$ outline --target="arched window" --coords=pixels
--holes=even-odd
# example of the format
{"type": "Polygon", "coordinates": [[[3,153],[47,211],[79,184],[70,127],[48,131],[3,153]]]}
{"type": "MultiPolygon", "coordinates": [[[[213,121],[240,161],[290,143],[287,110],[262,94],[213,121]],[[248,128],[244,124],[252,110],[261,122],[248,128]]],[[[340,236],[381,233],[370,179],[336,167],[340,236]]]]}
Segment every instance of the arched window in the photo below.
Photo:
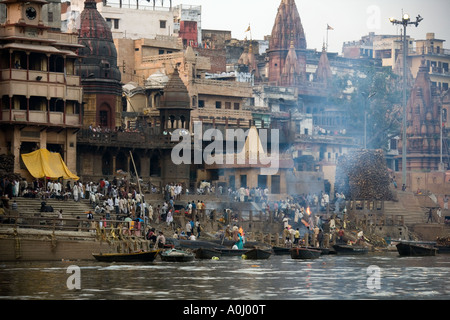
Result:
{"type": "Polygon", "coordinates": [[[161,168],[160,155],[156,153],[154,154],[153,154],[150,160],[150,176],[155,177],[160,177],[161,175],[161,168]]]}
{"type": "Polygon", "coordinates": [[[107,152],[103,154],[102,159],[102,174],[105,175],[112,175],[112,157],[110,153],[108,152],[107,152]]]}
{"type": "Polygon", "coordinates": [[[103,103],[99,109],[98,120],[98,124],[102,127],[111,127],[112,123],[111,116],[111,108],[108,104],[104,103],[103,103]]]}

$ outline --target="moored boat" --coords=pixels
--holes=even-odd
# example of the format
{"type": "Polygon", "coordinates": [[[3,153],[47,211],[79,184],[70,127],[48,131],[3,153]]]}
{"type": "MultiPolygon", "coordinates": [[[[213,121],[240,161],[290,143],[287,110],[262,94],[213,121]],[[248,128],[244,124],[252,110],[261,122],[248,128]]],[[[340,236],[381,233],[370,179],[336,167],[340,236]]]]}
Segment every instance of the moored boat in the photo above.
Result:
{"type": "Polygon", "coordinates": [[[326,255],[331,254],[331,252],[330,248],[322,247],[318,247],[320,248],[316,248],[321,251],[321,255],[326,255]]]}
{"type": "Polygon", "coordinates": [[[176,249],[171,249],[166,251],[165,251],[160,254],[161,258],[162,261],[171,262],[185,262],[192,261],[194,258],[194,254],[190,252],[185,251],[176,249]]]}
{"type": "Polygon", "coordinates": [[[221,255],[221,251],[218,250],[213,248],[199,248],[195,250],[194,249],[195,255],[195,257],[198,259],[211,259],[214,257],[220,257],[221,255]]]}
{"type": "Polygon", "coordinates": [[[272,248],[274,254],[277,255],[288,255],[290,254],[290,250],[291,248],[282,247],[274,246],[272,248]]]}
{"type": "Polygon", "coordinates": [[[267,259],[271,256],[272,252],[268,250],[264,250],[259,248],[252,248],[254,249],[247,250],[244,254],[245,258],[248,259],[267,259]]]}
{"type": "Polygon", "coordinates": [[[340,244],[338,245],[334,245],[333,248],[336,252],[338,254],[357,255],[367,254],[368,252],[368,247],[362,246],[357,246],[344,244],[340,244]]]}
{"type": "Polygon", "coordinates": [[[290,254],[292,259],[314,259],[319,258],[322,253],[321,250],[314,249],[314,248],[301,247],[298,247],[290,249],[290,254]]]}
{"type": "Polygon", "coordinates": [[[437,252],[440,254],[450,254],[450,246],[442,246],[438,245],[435,247],[439,250],[437,252]]]}
{"type": "Polygon", "coordinates": [[[108,262],[149,262],[154,261],[160,251],[161,250],[152,250],[150,251],[145,251],[130,253],[106,253],[92,254],[97,261],[108,262]]]}
{"type": "Polygon", "coordinates": [[[400,242],[396,244],[397,250],[400,256],[435,256],[438,250],[437,248],[432,245],[424,244],[425,243],[404,242],[400,242]]]}
{"type": "Polygon", "coordinates": [[[222,248],[218,248],[218,249],[221,253],[222,256],[243,256],[241,255],[246,253],[250,249],[238,249],[222,248]]]}

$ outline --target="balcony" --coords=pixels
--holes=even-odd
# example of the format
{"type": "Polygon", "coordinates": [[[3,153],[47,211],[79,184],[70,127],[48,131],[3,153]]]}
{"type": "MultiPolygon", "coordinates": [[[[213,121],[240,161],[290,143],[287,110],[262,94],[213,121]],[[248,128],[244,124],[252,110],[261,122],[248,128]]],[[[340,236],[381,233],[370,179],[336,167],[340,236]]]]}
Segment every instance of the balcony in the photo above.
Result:
{"type": "Polygon", "coordinates": [[[172,148],[178,141],[171,142],[171,135],[164,135],[160,133],[160,127],[156,127],[154,128],[149,128],[136,132],[122,132],[118,131],[102,132],[98,132],[88,129],[83,129],[78,132],[77,137],[77,144],[86,144],[98,146],[108,146],[128,148],[172,148]]]}
{"type": "Polygon", "coordinates": [[[450,77],[450,72],[448,68],[446,69],[442,67],[438,67],[432,66],[430,68],[430,74],[435,75],[444,76],[446,77],[450,77]]]}
{"type": "Polygon", "coordinates": [[[9,122],[15,124],[19,124],[23,123],[25,124],[44,125],[56,127],[77,127],[81,126],[80,118],[80,114],[65,114],[61,112],[53,112],[30,110],[7,110],[3,109],[0,114],[1,115],[0,122],[9,122]]]}
{"type": "Polygon", "coordinates": [[[18,69],[2,69],[0,72],[0,91],[7,93],[10,95],[23,95],[25,91],[30,96],[43,96],[48,98],[52,97],[81,102],[82,100],[82,89],[80,85],[80,78],[75,75],[64,75],[64,73],[18,69]]]}

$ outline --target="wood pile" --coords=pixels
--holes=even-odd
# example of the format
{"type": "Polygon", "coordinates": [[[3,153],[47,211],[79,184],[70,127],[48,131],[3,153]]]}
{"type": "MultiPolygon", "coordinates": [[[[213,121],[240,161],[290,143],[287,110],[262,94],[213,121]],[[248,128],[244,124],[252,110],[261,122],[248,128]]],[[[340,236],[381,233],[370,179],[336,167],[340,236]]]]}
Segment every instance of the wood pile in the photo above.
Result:
{"type": "Polygon", "coordinates": [[[436,240],[436,244],[440,246],[450,246],[450,236],[446,237],[438,237],[436,240]]]}
{"type": "Polygon", "coordinates": [[[12,155],[11,155],[4,154],[0,155],[0,173],[2,174],[9,173],[14,171],[14,156],[12,155]]]}
{"type": "Polygon", "coordinates": [[[388,201],[393,199],[393,195],[389,187],[391,182],[391,178],[387,168],[382,150],[370,150],[362,149],[349,154],[344,155],[339,158],[339,162],[336,171],[336,183],[335,188],[336,192],[343,192],[347,199],[370,200],[384,200],[388,201]]]}

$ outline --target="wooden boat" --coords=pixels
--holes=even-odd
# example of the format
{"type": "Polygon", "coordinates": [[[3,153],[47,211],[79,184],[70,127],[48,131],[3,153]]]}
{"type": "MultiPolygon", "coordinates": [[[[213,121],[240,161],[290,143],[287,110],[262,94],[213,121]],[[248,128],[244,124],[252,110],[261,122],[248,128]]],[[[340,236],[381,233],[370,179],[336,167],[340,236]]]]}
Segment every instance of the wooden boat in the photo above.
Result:
{"type": "Polygon", "coordinates": [[[290,254],[292,259],[314,259],[319,258],[322,252],[319,250],[313,248],[301,247],[298,247],[290,249],[290,254]]]}
{"type": "Polygon", "coordinates": [[[321,247],[317,248],[317,249],[321,251],[321,255],[326,255],[331,254],[331,252],[330,248],[321,247]]]}
{"type": "Polygon", "coordinates": [[[258,248],[254,248],[245,252],[244,255],[246,259],[267,259],[271,256],[272,252],[270,251],[258,248]]]}
{"type": "Polygon", "coordinates": [[[407,242],[400,242],[396,244],[396,245],[399,255],[404,256],[435,256],[438,250],[437,248],[431,245],[421,243],[407,242]]]}
{"type": "Polygon", "coordinates": [[[360,246],[356,246],[344,244],[340,245],[334,245],[333,247],[337,254],[357,255],[367,254],[368,252],[368,247],[360,246]]]}
{"type": "Polygon", "coordinates": [[[154,261],[160,251],[161,250],[153,250],[149,251],[145,251],[132,253],[105,253],[93,254],[94,258],[98,261],[107,262],[149,262],[154,261]]]}
{"type": "Polygon", "coordinates": [[[171,249],[166,251],[165,251],[160,254],[162,261],[171,262],[186,262],[194,260],[194,254],[190,252],[185,251],[176,249],[171,249]]]}
{"type": "Polygon", "coordinates": [[[272,248],[274,254],[277,255],[288,255],[290,254],[290,250],[291,248],[282,247],[274,246],[272,248]]]}
{"type": "Polygon", "coordinates": [[[436,247],[438,250],[438,254],[450,254],[450,246],[445,246],[437,245],[436,247]]]}
{"type": "Polygon", "coordinates": [[[221,252],[221,256],[241,256],[246,253],[250,249],[239,249],[221,248],[216,249],[219,250],[221,252]]]}
{"type": "Polygon", "coordinates": [[[195,250],[194,249],[195,254],[195,258],[200,259],[211,259],[214,257],[220,257],[221,255],[221,251],[218,250],[213,248],[199,248],[195,250]]]}

